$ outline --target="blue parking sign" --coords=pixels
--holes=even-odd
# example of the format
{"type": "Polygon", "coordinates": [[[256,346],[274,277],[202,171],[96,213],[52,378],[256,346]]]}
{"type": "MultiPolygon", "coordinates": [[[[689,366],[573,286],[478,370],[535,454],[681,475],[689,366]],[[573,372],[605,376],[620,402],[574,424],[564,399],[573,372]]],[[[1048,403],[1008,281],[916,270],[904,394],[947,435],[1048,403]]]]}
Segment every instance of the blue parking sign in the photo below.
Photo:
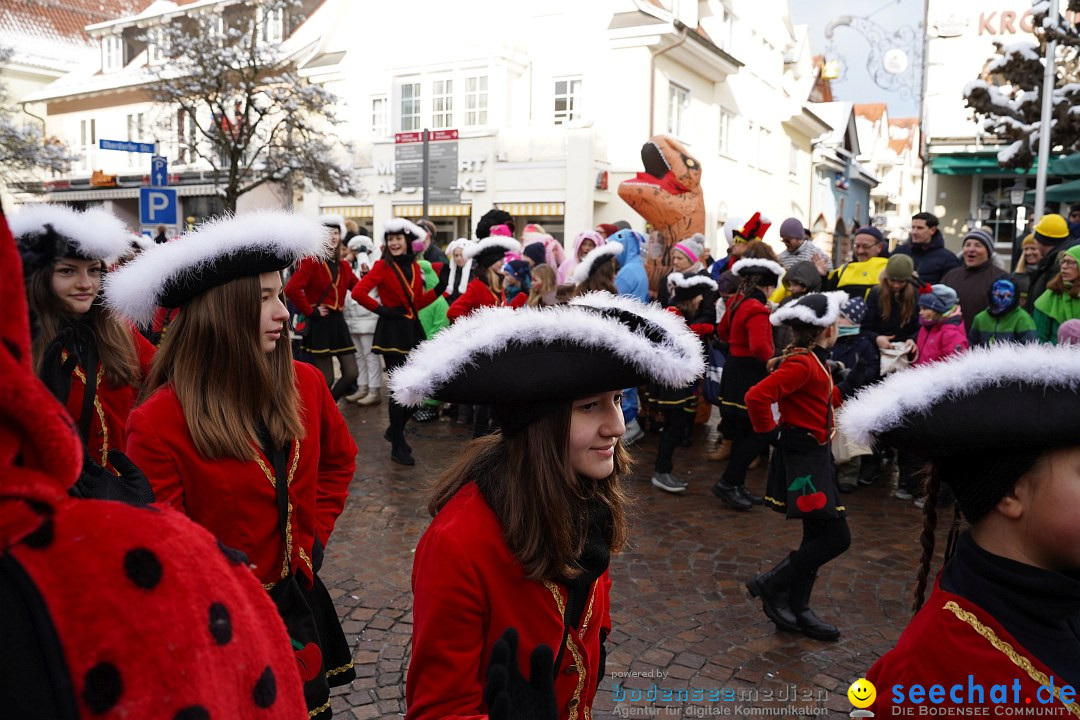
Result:
{"type": "Polygon", "coordinates": [[[141,187],[140,192],[140,225],[154,225],[161,224],[174,226],[178,224],[178,212],[177,193],[176,189],[141,187]]]}

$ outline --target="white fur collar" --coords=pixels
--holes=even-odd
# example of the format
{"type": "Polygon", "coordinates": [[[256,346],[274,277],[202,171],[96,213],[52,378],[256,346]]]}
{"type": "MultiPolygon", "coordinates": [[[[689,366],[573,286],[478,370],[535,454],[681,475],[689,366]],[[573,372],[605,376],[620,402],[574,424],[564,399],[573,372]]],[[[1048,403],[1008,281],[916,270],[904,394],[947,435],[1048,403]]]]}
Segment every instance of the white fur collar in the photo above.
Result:
{"type": "Polygon", "coordinates": [[[633,298],[595,291],[575,298],[569,304],[538,308],[487,307],[459,320],[412,351],[407,362],[391,374],[389,384],[396,400],[404,405],[418,405],[481,356],[493,356],[510,344],[534,340],[547,343],[569,342],[619,357],[652,382],[671,387],[687,386],[704,372],[700,341],[680,319],[657,306],[643,304],[633,298]],[[619,309],[642,317],[663,331],[663,342],[656,343],[616,319],[581,310],[578,306],[619,309]]]}
{"type": "Polygon", "coordinates": [[[67,206],[48,204],[28,205],[9,217],[10,230],[15,238],[32,234],[44,234],[46,225],[52,226],[53,231],[67,239],[74,250],[90,259],[112,262],[130,251],[130,233],[120,219],[100,208],[94,208],[84,211],[77,211],[67,206]]]}
{"type": "Polygon", "coordinates": [[[839,319],[840,309],[850,298],[845,291],[835,291],[823,293],[810,293],[798,299],[783,305],[771,313],[770,321],[774,326],[778,326],[788,321],[794,321],[825,328],[832,326],[839,319]],[[805,298],[813,295],[824,295],[827,300],[826,315],[818,316],[813,309],[801,302],[805,298]]]}
{"type": "MultiPolygon", "coordinates": [[[[1055,346],[1024,344],[1002,344],[983,348],[976,348],[942,361],[900,371],[886,377],[883,381],[864,390],[841,408],[838,417],[839,427],[859,444],[870,445],[875,437],[898,426],[911,416],[927,413],[936,404],[974,395],[984,388],[1018,382],[1050,388],[1066,388],[1076,391],[1080,386],[1080,350],[1072,346],[1055,346]]],[[[1008,422],[1007,408],[1003,408],[1002,422],[1008,422]]]]}
{"type": "Polygon", "coordinates": [[[295,261],[308,256],[323,256],[328,252],[330,231],[318,218],[277,210],[261,210],[208,222],[168,243],[154,246],[117,271],[106,275],[104,292],[105,300],[110,307],[140,326],[151,322],[163,291],[170,282],[185,275],[198,273],[216,260],[238,253],[262,248],[295,261]]]}
{"type": "Polygon", "coordinates": [[[623,250],[623,244],[616,242],[610,241],[601,246],[596,247],[588,253],[574,269],[572,275],[572,279],[575,284],[580,284],[588,278],[592,271],[593,266],[602,259],[617,256],[621,254],[623,250]]]}

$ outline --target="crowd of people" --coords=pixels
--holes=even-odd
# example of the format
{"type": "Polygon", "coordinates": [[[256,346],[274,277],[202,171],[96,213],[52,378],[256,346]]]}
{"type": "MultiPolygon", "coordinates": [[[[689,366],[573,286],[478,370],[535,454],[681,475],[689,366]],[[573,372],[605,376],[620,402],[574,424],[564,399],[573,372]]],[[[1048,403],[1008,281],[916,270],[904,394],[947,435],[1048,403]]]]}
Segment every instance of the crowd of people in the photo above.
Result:
{"type": "MultiPolygon", "coordinates": [[[[0,506],[3,547],[35,547],[76,500],[113,500],[160,511],[131,524],[135,535],[172,523],[198,547],[208,530],[226,564],[252,571],[235,582],[235,621],[198,568],[173,581],[174,560],[141,546],[124,556],[122,573],[146,591],[168,576],[178,597],[209,606],[209,632],[191,656],[201,662],[242,628],[264,622],[259,673],[205,681],[245,686],[213,691],[224,716],[249,717],[247,706],[330,717],[329,690],[355,678],[350,651],[319,570],[357,466],[357,449],[341,413],[342,403],[387,404],[386,439],[393,463],[415,465],[405,427],[448,414],[474,438],[434,485],[428,506],[434,520],[417,547],[413,572],[414,637],[407,687],[409,720],[487,713],[492,717],[577,717],[590,706],[604,672],[611,583],[607,565],[629,534],[623,481],[630,475],[628,448],[650,429],[659,432],[650,484],[667,493],[686,492],[675,458],[713,404],[717,441],[707,459],[726,463],[711,490],[721,505],[743,513],[761,505],[802,523],[801,544],[745,586],[779,630],[831,642],[842,631],[814,614],[811,597],[819,569],[851,546],[843,496],[898,470],[897,499],[916,501],[928,518],[919,600],[925,592],[936,512],[954,506],[974,525],[934,592],[978,604],[993,590],[994,551],[1049,573],[1077,571],[1075,560],[1050,547],[1069,533],[1053,523],[1036,539],[1027,534],[1052,507],[1035,492],[1075,454],[1076,405],[1052,404],[1061,432],[1008,434],[992,403],[1013,404],[1039,421],[1037,397],[1049,384],[1075,394],[1078,381],[1069,346],[1080,341],[1080,221],[1046,214],[1035,226],[1012,273],[999,266],[992,230],[970,228],[958,255],[947,249],[935,215],[914,215],[911,239],[891,251],[878,228],[859,228],[849,258],[835,265],[795,217],[779,224],[780,253],[763,240],[771,225],[760,213],[725,225],[728,254],[714,260],[700,233],[672,245],[670,270],[651,288],[644,264],[649,240],[623,221],[578,232],[565,246],[536,223],[518,230],[511,215],[495,209],[480,218],[475,235],[438,247],[431,222],[392,218],[377,241],[351,222],[268,210],[210,222],[169,241],[135,248],[120,222],[101,211],[38,205],[14,216],[3,251],[17,247],[23,269],[25,316],[5,340],[15,370],[47,400],[35,409],[62,426],[61,453],[44,458],[24,432],[4,435],[8,461],[32,478],[0,506]],[[1019,353],[1062,368],[1044,378],[997,371],[1019,353]],[[970,394],[943,389],[945,368],[973,366],[970,394]],[[983,476],[958,467],[989,446],[1004,465],[975,461],[983,476]],[[765,462],[768,470],[759,495],[746,486],[749,470],[765,462]],[[903,395],[921,377],[928,385],[921,402],[903,395]],[[838,473],[840,457],[857,459],[857,474],[838,473]],[[928,437],[938,419],[958,437],[928,437]],[[702,381],[708,358],[712,388],[702,381]]],[[[67,592],[19,550],[16,570],[0,565],[0,597],[16,597],[37,622],[19,630],[17,645],[38,659],[5,680],[22,684],[77,671],[75,702],[95,713],[144,700],[115,665],[82,648],[76,664],[40,650],[55,640],[92,646],[99,639],[73,630],[51,597],[67,592]],[[28,568],[46,594],[44,601],[18,584],[28,568]]],[[[982,621],[1015,638],[1064,677],[1076,678],[1075,656],[1012,621],[1009,607],[991,603],[982,621]]],[[[899,649],[874,668],[880,677],[919,672],[899,649]]],[[[912,627],[927,634],[941,621],[935,604],[912,627]]],[[[201,716],[177,699],[176,718],[201,716]]]]}

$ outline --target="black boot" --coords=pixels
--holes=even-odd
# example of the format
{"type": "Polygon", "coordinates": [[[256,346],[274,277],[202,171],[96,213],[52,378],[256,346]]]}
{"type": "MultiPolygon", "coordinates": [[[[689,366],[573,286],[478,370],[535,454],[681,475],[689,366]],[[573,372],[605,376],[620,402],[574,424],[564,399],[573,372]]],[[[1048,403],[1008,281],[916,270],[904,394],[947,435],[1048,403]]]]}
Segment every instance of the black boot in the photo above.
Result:
{"type": "Polygon", "coordinates": [[[780,630],[791,632],[799,632],[800,628],[797,620],[789,605],[789,585],[791,572],[790,555],[772,569],[748,581],[746,587],[752,596],[761,599],[764,612],[780,630]]]}
{"type": "Polygon", "coordinates": [[[749,510],[753,507],[752,503],[741,494],[737,485],[729,485],[722,479],[712,486],[712,493],[720,498],[724,503],[733,509],[741,511],[749,510]]]}
{"type": "Polygon", "coordinates": [[[872,455],[863,455],[860,459],[860,465],[857,478],[858,485],[868,486],[873,484],[881,475],[881,465],[878,459],[872,455]]]}
{"type": "Polygon", "coordinates": [[[797,622],[798,629],[805,635],[813,639],[825,641],[834,641],[838,639],[840,634],[837,627],[818,618],[809,606],[809,600],[817,575],[816,571],[812,574],[797,579],[791,583],[788,597],[791,609],[797,622]]]}
{"type": "Polygon", "coordinates": [[[763,505],[763,497],[754,494],[748,490],[744,484],[742,485],[735,486],[737,491],[741,497],[748,501],[753,505],[763,505]]]}
{"type": "Polygon", "coordinates": [[[402,448],[406,454],[411,454],[412,448],[410,444],[405,440],[404,432],[401,432],[397,438],[394,437],[393,428],[388,427],[384,434],[384,439],[392,444],[393,446],[402,448]]]}
{"type": "Polygon", "coordinates": [[[409,449],[404,446],[397,444],[393,444],[391,452],[391,460],[397,463],[408,466],[415,465],[415,461],[409,449]]]}

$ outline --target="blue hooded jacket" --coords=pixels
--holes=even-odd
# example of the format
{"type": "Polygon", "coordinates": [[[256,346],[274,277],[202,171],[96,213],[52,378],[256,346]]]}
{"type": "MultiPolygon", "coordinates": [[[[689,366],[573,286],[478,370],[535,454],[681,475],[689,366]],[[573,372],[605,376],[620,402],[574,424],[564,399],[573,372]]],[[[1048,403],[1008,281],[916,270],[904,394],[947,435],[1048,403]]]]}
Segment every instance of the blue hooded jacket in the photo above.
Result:
{"type": "Polygon", "coordinates": [[[647,275],[641,255],[641,249],[647,240],[640,233],[627,229],[619,231],[609,238],[609,242],[620,242],[623,246],[623,251],[616,257],[619,267],[615,280],[615,284],[619,294],[635,297],[645,303],[649,302],[649,285],[647,275]]]}
{"type": "Polygon", "coordinates": [[[940,230],[935,230],[929,243],[922,245],[913,244],[910,240],[906,243],[899,246],[893,251],[893,255],[902,254],[909,255],[913,261],[920,280],[925,283],[931,284],[939,284],[945,273],[954,268],[961,266],[962,262],[955,253],[945,247],[944,239],[940,230]]]}

